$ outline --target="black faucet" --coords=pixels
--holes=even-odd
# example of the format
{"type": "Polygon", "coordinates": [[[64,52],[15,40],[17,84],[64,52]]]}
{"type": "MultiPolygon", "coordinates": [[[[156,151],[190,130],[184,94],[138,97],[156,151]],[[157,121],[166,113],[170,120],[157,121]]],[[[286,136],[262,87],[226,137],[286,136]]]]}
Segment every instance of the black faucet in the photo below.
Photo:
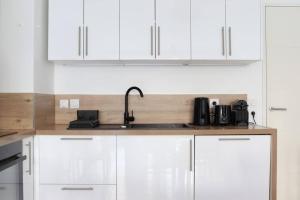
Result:
{"type": "Polygon", "coordinates": [[[125,126],[129,124],[129,122],[134,121],[135,119],[133,115],[133,110],[132,113],[131,117],[129,114],[128,107],[128,101],[129,93],[133,90],[137,90],[142,98],[143,96],[144,98],[144,95],[140,88],[133,86],[135,87],[130,87],[127,91],[125,97],[125,105],[124,120],[124,124],[125,126]]]}

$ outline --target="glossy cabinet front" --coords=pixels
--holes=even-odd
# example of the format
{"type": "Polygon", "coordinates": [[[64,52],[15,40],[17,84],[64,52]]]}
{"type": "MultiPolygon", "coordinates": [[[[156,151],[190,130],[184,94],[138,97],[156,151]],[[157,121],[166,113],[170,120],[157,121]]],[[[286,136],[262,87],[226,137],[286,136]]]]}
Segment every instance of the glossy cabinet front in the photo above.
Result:
{"type": "Polygon", "coordinates": [[[101,184],[116,184],[116,136],[43,136],[39,138],[39,155],[40,184],[88,184],[92,185],[101,184]]]}
{"type": "Polygon", "coordinates": [[[195,140],[195,200],[269,200],[270,186],[270,150],[271,146],[270,141],[270,136],[198,136],[195,140]]]}
{"type": "Polygon", "coordinates": [[[117,194],[118,200],[193,200],[194,173],[193,162],[194,136],[119,136],[117,143],[117,175],[117,194]]]}

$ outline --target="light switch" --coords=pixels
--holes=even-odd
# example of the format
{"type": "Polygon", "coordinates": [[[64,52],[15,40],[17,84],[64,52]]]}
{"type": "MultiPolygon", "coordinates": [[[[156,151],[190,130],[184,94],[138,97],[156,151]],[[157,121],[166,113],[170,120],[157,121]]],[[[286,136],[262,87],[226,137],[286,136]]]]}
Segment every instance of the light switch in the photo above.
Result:
{"type": "Polygon", "coordinates": [[[59,102],[59,107],[62,109],[68,109],[69,107],[69,100],[65,99],[61,99],[59,102]]]}
{"type": "Polygon", "coordinates": [[[70,108],[73,109],[79,109],[80,107],[80,100],[78,99],[70,99],[70,108]]]}

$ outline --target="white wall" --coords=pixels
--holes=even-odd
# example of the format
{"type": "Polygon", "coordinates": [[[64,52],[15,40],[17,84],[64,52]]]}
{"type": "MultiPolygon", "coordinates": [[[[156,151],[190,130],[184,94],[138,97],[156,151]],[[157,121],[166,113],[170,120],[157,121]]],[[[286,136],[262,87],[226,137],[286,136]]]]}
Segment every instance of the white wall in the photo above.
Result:
{"type": "Polygon", "coordinates": [[[54,83],[54,64],[47,61],[47,9],[48,0],[0,0],[0,92],[5,93],[53,93],[54,83]]]}
{"type": "Polygon", "coordinates": [[[251,105],[250,109],[257,111],[257,121],[262,125],[262,116],[264,111],[263,106],[263,64],[260,62],[245,66],[180,66],[127,66],[123,67],[119,66],[104,66],[56,65],[55,70],[55,94],[124,94],[129,87],[134,85],[138,86],[143,90],[145,94],[221,94],[244,93],[248,94],[251,105]]]}
{"type": "Polygon", "coordinates": [[[33,39],[33,1],[31,0],[24,1],[20,0],[0,0],[0,92],[32,92],[34,87],[33,78],[33,39]]]}

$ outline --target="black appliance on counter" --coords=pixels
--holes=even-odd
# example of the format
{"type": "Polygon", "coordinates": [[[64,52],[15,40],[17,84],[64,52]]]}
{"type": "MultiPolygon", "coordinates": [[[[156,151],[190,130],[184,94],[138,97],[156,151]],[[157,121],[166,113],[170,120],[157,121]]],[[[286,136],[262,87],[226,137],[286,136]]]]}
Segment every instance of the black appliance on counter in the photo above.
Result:
{"type": "Polygon", "coordinates": [[[214,120],[214,124],[217,125],[230,125],[231,123],[231,106],[229,105],[216,105],[215,107],[214,120]]]}
{"type": "Polygon", "coordinates": [[[99,111],[97,110],[78,110],[77,113],[77,120],[72,121],[69,123],[69,127],[68,129],[93,128],[94,128],[98,127],[100,123],[99,122],[99,111]]]}
{"type": "Polygon", "coordinates": [[[247,102],[243,100],[240,100],[236,102],[232,105],[232,115],[231,113],[232,123],[233,125],[242,126],[248,126],[249,122],[249,117],[248,106],[247,102]]]}
{"type": "Polygon", "coordinates": [[[193,125],[202,126],[206,126],[210,125],[210,119],[209,104],[209,100],[208,98],[200,97],[199,98],[195,98],[194,107],[194,116],[193,125]]]}
{"type": "Polygon", "coordinates": [[[26,156],[23,155],[22,150],[22,143],[21,141],[6,145],[0,147],[0,199],[7,200],[23,200],[23,161],[26,160],[26,156]]]}

